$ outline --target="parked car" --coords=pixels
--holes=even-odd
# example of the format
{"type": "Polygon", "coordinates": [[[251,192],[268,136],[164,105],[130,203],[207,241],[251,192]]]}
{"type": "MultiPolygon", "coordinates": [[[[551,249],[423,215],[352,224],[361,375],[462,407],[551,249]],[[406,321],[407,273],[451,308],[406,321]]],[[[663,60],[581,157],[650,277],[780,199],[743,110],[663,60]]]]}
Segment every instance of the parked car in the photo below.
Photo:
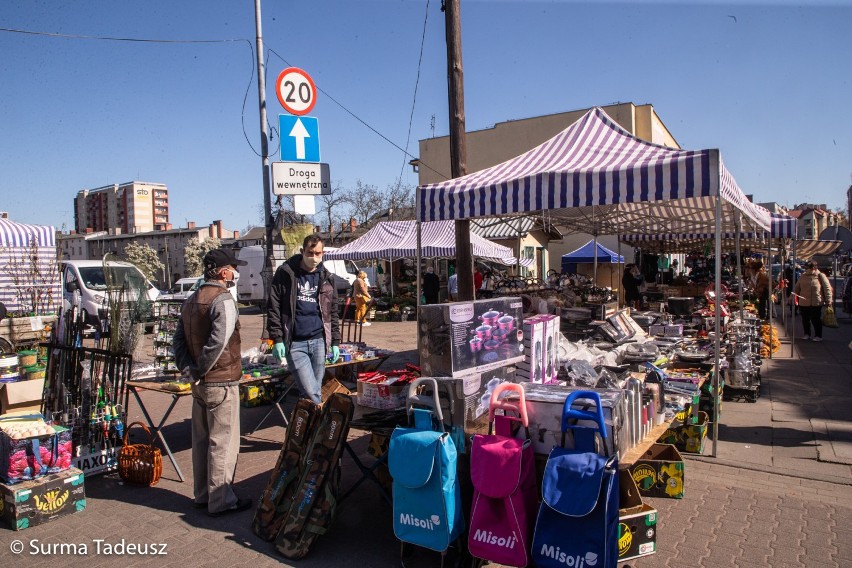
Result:
{"type": "Polygon", "coordinates": [[[189,297],[197,289],[200,278],[198,277],[191,277],[189,278],[182,278],[175,282],[169,290],[165,293],[160,295],[157,299],[161,300],[182,301],[189,297]]]}
{"type": "Polygon", "coordinates": [[[109,274],[105,273],[103,261],[97,260],[66,260],[61,263],[63,284],[63,305],[65,309],[76,304],[83,319],[87,324],[99,327],[99,322],[108,318],[108,294],[110,286],[116,288],[129,284],[129,289],[144,290],[147,301],[154,302],[158,297],[160,292],[135,265],[124,262],[108,262],[109,274]]]}

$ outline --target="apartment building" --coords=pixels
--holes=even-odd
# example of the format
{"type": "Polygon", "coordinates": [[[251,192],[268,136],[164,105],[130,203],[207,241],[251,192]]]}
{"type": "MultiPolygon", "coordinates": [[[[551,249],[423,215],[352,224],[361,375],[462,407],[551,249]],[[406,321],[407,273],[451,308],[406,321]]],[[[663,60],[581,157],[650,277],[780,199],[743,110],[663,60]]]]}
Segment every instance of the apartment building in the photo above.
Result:
{"type": "Polygon", "coordinates": [[[95,232],[106,231],[116,234],[133,234],[166,229],[169,223],[169,213],[168,190],[165,184],[135,181],[109,185],[93,189],[80,190],[74,200],[75,228],[77,233],[85,233],[88,228],[95,232]]]}

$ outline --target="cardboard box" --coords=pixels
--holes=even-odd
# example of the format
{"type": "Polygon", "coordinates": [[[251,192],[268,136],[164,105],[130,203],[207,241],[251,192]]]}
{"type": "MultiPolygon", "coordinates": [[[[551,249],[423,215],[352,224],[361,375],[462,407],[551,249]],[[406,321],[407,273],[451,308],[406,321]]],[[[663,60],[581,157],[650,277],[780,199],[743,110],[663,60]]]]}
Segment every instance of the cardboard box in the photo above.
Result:
{"type": "Polygon", "coordinates": [[[637,487],[630,474],[625,470],[619,470],[619,489],[620,495],[619,506],[618,549],[618,562],[652,554],[656,552],[657,531],[657,511],[652,507],[643,501],[637,487]]]}
{"type": "Polygon", "coordinates": [[[649,327],[649,335],[655,336],[674,337],[681,337],[683,334],[683,324],[654,324],[649,327]]]}
{"type": "Polygon", "coordinates": [[[334,378],[324,382],[322,386],[321,393],[322,400],[324,401],[334,393],[342,393],[348,395],[352,395],[352,392],[345,386],[336,379],[334,378]]]}
{"type": "Polygon", "coordinates": [[[358,405],[378,409],[394,409],[404,407],[408,393],[409,383],[397,384],[370,383],[359,379],[357,382],[357,389],[356,400],[358,405]]]}
{"type": "Polygon", "coordinates": [[[44,383],[44,378],[39,379],[26,380],[3,384],[0,390],[0,414],[4,414],[15,411],[31,411],[36,412],[40,411],[43,397],[44,383]]]}
{"type": "Polygon", "coordinates": [[[524,358],[522,304],[520,297],[506,297],[445,304],[426,305],[419,308],[420,357],[422,376],[441,377],[453,377],[485,372],[519,362],[524,358]]]}
{"type": "Polygon", "coordinates": [[[78,469],[73,468],[34,480],[28,481],[13,485],[0,484],[0,497],[2,497],[2,519],[14,530],[21,530],[33,526],[42,524],[54,519],[83,510],[86,506],[84,483],[84,474],[78,469]]]}
{"type": "Polygon", "coordinates": [[[239,396],[240,406],[247,408],[249,408],[271,403],[272,401],[271,397],[267,394],[266,386],[262,383],[257,383],[255,384],[247,384],[239,385],[239,396]]]}
{"type": "MultiPolygon", "coordinates": [[[[529,432],[535,453],[548,455],[553,447],[562,444],[561,419],[565,400],[570,393],[577,390],[589,390],[574,387],[555,385],[544,385],[522,382],[524,388],[529,422],[529,432]]],[[[626,425],[627,413],[625,391],[618,389],[591,389],[599,394],[603,408],[604,420],[607,431],[607,454],[619,457],[627,450],[628,435],[626,425]]],[[[577,399],[574,408],[594,411],[594,404],[588,399],[577,399]]],[[[570,433],[566,438],[565,448],[573,448],[573,441],[570,433]]],[[[516,436],[523,439],[526,435],[522,428],[516,436]]],[[[581,421],[580,426],[592,426],[591,422],[581,421]]]]}
{"type": "Polygon", "coordinates": [[[668,444],[654,444],[627,469],[636,484],[641,495],[649,497],[656,497],[682,499],[684,495],[684,464],[682,456],[674,445],[668,444]]]}
{"type": "Polygon", "coordinates": [[[656,442],[663,444],[673,444],[680,452],[701,454],[703,450],[703,445],[706,438],[709,420],[707,413],[699,411],[696,424],[683,424],[669,428],[656,442]]]}

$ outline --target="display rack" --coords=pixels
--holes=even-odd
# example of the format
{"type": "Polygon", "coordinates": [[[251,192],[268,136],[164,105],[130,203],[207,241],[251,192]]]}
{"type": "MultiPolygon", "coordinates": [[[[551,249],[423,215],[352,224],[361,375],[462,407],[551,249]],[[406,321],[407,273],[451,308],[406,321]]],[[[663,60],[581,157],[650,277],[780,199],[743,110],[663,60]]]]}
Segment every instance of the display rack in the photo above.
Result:
{"type": "Polygon", "coordinates": [[[182,302],[177,300],[162,300],[154,303],[154,316],[157,321],[153,346],[156,369],[163,373],[172,373],[177,374],[179,370],[175,362],[175,358],[172,344],[175,331],[178,324],[182,302]]]}

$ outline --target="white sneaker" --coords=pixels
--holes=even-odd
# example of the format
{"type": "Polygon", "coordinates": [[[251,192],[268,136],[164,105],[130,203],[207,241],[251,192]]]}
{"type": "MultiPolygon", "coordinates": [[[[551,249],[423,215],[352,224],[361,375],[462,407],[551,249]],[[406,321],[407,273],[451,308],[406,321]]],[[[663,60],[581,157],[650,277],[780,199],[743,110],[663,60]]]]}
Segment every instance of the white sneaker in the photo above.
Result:
{"type": "Polygon", "coordinates": [[[362,326],[370,326],[371,324],[370,322],[366,321],[362,323],[362,326]]]}
{"type": "Polygon", "coordinates": [[[810,335],[804,335],[803,338],[803,340],[810,340],[810,335]]]}
{"type": "Polygon", "coordinates": [[[814,337],[813,340],[813,342],[822,342],[823,340],[823,338],[821,337],[814,337]]]}

